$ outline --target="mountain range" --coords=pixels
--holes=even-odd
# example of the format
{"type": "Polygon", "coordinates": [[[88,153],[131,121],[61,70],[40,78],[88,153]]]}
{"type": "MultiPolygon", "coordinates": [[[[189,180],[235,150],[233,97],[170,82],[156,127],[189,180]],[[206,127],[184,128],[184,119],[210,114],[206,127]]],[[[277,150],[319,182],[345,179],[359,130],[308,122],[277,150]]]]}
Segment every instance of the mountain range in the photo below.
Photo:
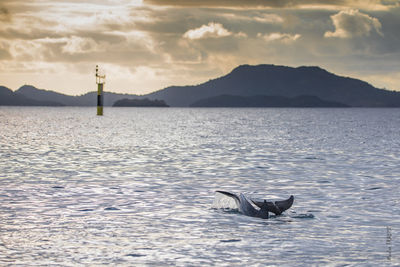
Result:
{"type": "Polygon", "coordinates": [[[194,107],[300,107],[349,107],[346,105],[341,103],[335,102],[325,101],[315,96],[309,96],[305,95],[293,97],[273,96],[257,95],[259,96],[243,96],[223,95],[218,96],[199,100],[189,106],[194,107]]]}
{"type": "MultiPolygon", "coordinates": [[[[339,76],[318,67],[293,67],[270,65],[241,65],[228,74],[219,78],[211,80],[201,84],[192,86],[173,86],[145,95],[134,95],[105,92],[104,97],[104,106],[112,106],[117,100],[126,99],[139,99],[162,100],[171,107],[208,106],[276,106],[273,101],[280,101],[281,106],[292,106],[294,99],[303,101],[305,96],[310,102],[305,106],[339,106],[362,107],[400,107],[400,92],[384,90],[376,88],[366,82],[352,78],[339,76]],[[260,104],[255,103],[264,97],[264,102],[260,104]],[[235,103],[231,105],[229,103],[233,98],[235,103]],[[213,105],[208,103],[213,100],[213,105]],[[268,101],[265,97],[269,97],[268,101]]],[[[37,88],[29,85],[25,85],[14,92],[8,88],[0,86],[0,105],[36,105],[57,106],[61,105],[68,106],[96,106],[96,92],[91,92],[78,96],[71,96],[37,88]]]]}
{"type": "Polygon", "coordinates": [[[39,100],[41,99],[36,100],[28,97],[23,94],[16,93],[14,92],[10,89],[3,86],[0,86],[0,105],[17,106],[63,106],[65,105],[60,103],[62,102],[57,102],[50,100],[39,100]]]}

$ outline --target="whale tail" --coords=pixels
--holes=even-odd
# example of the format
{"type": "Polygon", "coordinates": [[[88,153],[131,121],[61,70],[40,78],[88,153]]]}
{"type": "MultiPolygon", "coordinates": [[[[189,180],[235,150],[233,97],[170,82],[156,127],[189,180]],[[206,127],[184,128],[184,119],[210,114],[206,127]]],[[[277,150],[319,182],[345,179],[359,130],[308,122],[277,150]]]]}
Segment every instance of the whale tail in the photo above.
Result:
{"type": "Polygon", "coordinates": [[[265,202],[269,211],[277,215],[278,215],[282,214],[285,210],[289,209],[293,204],[294,200],[294,196],[292,194],[288,199],[280,201],[270,202],[263,201],[259,201],[251,200],[254,204],[260,208],[265,205],[265,202]]]}
{"type": "Polygon", "coordinates": [[[275,201],[275,204],[282,212],[288,209],[293,205],[294,201],[294,197],[292,194],[289,198],[289,199],[281,201],[275,201]]]}
{"type": "Polygon", "coordinates": [[[239,210],[240,211],[245,214],[251,216],[264,218],[268,218],[269,216],[268,212],[271,212],[279,216],[283,212],[288,209],[292,206],[295,198],[291,195],[288,199],[274,202],[269,202],[265,200],[261,201],[257,201],[250,199],[251,204],[243,194],[238,195],[229,192],[217,190],[216,192],[225,195],[234,199],[239,210]],[[251,203],[252,203],[259,208],[259,210],[255,209],[251,203]]]}

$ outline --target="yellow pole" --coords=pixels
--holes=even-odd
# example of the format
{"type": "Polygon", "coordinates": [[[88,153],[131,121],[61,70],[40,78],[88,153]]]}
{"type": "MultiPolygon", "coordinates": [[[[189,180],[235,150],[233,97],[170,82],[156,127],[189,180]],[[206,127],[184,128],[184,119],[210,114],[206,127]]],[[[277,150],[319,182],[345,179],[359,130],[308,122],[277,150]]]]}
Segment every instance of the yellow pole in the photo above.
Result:
{"type": "Polygon", "coordinates": [[[97,114],[98,116],[102,116],[103,114],[103,83],[99,83],[98,86],[97,103],[97,114]]]}
{"type": "Polygon", "coordinates": [[[98,70],[98,65],[96,65],[96,84],[98,84],[97,103],[97,114],[98,116],[102,116],[103,114],[103,106],[104,102],[103,95],[103,88],[105,81],[105,75],[99,75],[98,70]]]}

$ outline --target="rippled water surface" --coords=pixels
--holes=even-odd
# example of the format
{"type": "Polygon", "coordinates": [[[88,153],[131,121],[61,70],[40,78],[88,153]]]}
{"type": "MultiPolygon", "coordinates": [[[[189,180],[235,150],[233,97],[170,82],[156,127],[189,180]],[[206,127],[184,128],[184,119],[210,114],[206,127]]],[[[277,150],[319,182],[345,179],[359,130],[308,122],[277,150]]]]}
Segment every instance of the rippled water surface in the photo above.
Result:
{"type": "Polygon", "coordinates": [[[106,108],[104,117],[95,117],[95,108],[32,108],[0,107],[0,265],[104,266],[169,265],[187,266],[316,265],[400,265],[400,188],[400,109],[206,109],[106,108]],[[295,195],[295,204],[284,215],[266,220],[244,216],[234,210],[223,209],[229,200],[214,191],[223,190],[261,199],[276,200],[295,195]]]}

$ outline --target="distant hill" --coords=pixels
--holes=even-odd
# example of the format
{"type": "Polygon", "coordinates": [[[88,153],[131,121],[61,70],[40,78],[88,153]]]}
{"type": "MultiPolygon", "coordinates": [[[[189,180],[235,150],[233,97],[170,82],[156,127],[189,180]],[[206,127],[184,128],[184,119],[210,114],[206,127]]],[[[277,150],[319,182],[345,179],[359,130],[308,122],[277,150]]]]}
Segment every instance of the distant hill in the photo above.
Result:
{"type": "Polygon", "coordinates": [[[50,101],[38,100],[31,99],[23,95],[18,94],[14,92],[10,89],[3,86],[0,86],[0,105],[21,106],[63,106],[63,104],[54,101],[50,101]]]}
{"type": "MultiPolygon", "coordinates": [[[[201,100],[226,95],[247,97],[256,96],[268,96],[292,98],[303,96],[314,96],[323,101],[338,103],[353,107],[400,107],[400,92],[378,89],[363,81],[351,78],[338,76],[318,67],[291,67],[271,65],[259,65],[255,66],[243,65],[236,68],[227,75],[195,86],[172,86],[143,96],[111,93],[106,90],[104,96],[105,106],[111,106],[117,101],[125,98],[130,99],[140,99],[147,98],[151,100],[158,99],[173,107],[187,107],[201,100]]],[[[68,106],[96,106],[96,91],[79,96],[70,96],[25,85],[18,89],[15,94],[36,101],[48,101],[68,106]]],[[[28,100],[20,99],[16,100],[15,96],[8,102],[9,96],[1,100],[0,105],[4,105],[16,102],[20,105],[28,100]]]]}
{"type": "Polygon", "coordinates": [[[389,91],[376,88],[363,81],[351,78],[343,77],[330,73],[318,67],[301,67],[295,68],[283,66],[267,65],[259,65],[255,66],[243,65],[236,68],[230,73],[224,76],[204,83],[196,86],[172,86],[145,96],[154,99],[162,99],[172,106],[188,106],[197,101],[203,99],[222,95],[253,96],[257,95],[274,96],[294,97],[304,95],[315,96],[325,101],[337,102],[354,107],[400,107],[400,92],[389,91]]]}
{"type": "MultiPolygon", "coordinates": [[[[72,96],[59,93],[52,91],[37,88],[33,86],[29,85],[24,85],[14,92],[17,94],[34,100],[47,101],[55,101],[61,103],[66,106],[97,106],[97,92],[90,92],[83,95],[77,96],[72,96]]],[[[118,100],[125,98],[140,97],[140,96],[124,94],[120,94],[108,92],[104,92],[104,106],[111,106],[118,100]]]]}
{"type": "Polygon", "coordinates": [[[113,107],[170,107],[162,100],[150,100],[146,98],[144,99],[125,99],[119,100],[114,103],[113,107]]]}
{"type": "Polygon", "coordinates": [[[193,107],[348,107],[347,105],[335,102],[324,101],[317,97],[313,96],[299,96],[291,98],[287,97],[277,96],[265,96],[261,95],[257,96],[242,96],[222,95],[219,96],[208,98],[197,101],[190,106],[193,107]]]}
{"type": "Polygon", "coordinates": [[[24,85],[14,92],[17,94],[37,101],[51,101],[61,103],[66,106],[76,106],[78,103],[77,99],[73,96],[70,96],[55,92],[41,89],[38,89],[33,86],[29,85],[24,85]]]}
{"type": "MultiPolygon", "coordinates": [[[[143,98],[142,96],[129,94],[122,94],[109,92],[105,91],[104,94],[104,106],[113,106],[116,101],[124,99],[139,99],[143,98]]],[[[76,97],[80,100],[80,105],[85,106],[96,106],[97,104],[97,92],[89,92],[89,93],[79,96],[76,97]]]]}

